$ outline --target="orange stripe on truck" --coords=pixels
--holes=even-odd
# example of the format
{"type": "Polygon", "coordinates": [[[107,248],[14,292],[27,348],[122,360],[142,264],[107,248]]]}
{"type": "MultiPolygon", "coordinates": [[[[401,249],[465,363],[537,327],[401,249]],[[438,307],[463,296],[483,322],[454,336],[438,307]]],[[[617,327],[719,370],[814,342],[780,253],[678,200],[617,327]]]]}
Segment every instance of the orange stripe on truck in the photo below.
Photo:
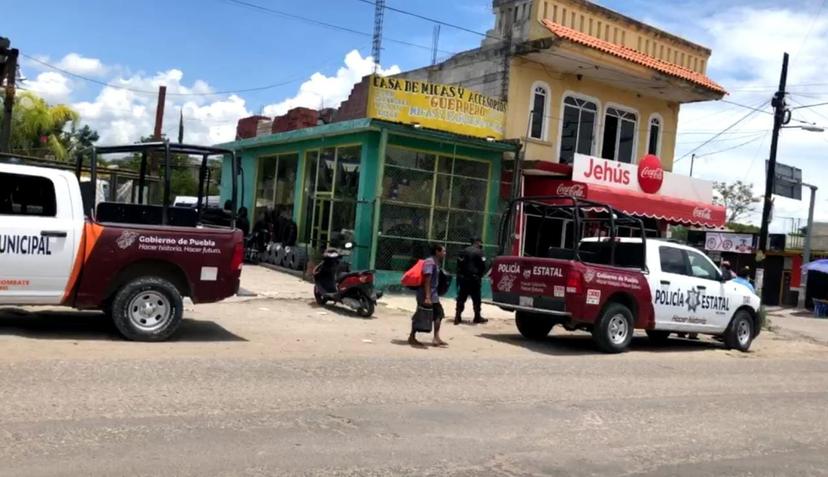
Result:
{"type": "Polygon", "coordinates": [[[84,265],[87,261],[103,231],[104,227],[95,223],[85,222],[72,270],[63,295],[62,304],[67,305],[74,290],[77,284],[80,273],[84,265]]]}

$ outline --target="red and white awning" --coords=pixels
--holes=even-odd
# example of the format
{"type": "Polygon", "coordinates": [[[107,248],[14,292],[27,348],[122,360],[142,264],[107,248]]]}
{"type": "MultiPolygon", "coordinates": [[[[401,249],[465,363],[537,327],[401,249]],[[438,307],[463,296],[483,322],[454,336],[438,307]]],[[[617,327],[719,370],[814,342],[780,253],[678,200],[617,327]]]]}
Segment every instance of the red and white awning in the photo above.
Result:
{"type": "Polygon", "coordinates": [[[724,226],[726,221],[726,212],[724,207],[707,203],[666,196],[659,196],[623,189],[545,177],[525,177],[523,196],[571,195],[577,197],[607,204],[617,209],[632,215],[664,220],[676,224],[683,224],[715,228],[724,226]]]}

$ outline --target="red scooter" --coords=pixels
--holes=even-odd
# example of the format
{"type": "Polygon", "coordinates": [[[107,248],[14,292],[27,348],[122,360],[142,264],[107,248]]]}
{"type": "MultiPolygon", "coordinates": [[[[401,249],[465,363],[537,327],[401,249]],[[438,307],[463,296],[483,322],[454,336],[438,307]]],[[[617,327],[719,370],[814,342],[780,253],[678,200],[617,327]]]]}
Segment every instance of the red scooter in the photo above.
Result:
{"type": "MultiPolygon", "coordinates": [[[[351,272],[349,263],[343,259],[343,255],[338,249],[330,248],[323,255],[322,262],[314,268],[314,296],[317,303],[323,306],[330,302],[344,305],[352,309],[361,317],[369,317],[373,315],[377,301],[382,296],[382,292],[374,289],[374,270],[351,272]]],[[[350,250],[353,246],[352,242],[345,243],[345,249],[350,250]]]]}

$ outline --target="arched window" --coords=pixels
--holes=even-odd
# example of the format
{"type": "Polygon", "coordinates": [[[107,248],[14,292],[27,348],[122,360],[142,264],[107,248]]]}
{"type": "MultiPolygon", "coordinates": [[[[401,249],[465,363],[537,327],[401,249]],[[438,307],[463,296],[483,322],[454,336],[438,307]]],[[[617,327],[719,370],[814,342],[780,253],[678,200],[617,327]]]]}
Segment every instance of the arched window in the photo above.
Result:
{"type": "Polygon", "coordinates": [[[604,130],[601,156],[605,159],[614,160],[626,163],[633,163],[635,155],[635,148],[637,124],[637,116],[635,112],[617,107],[607,107],[604,119],[604,130]]]}
{"type": "Polygon", "coordinates": [[[536,82],[532,88],[530,119],[530,125],[529,130],[531,138],[543,140],[547,140],[547,118],[549,114],[549,102],[550,98],[549,87],[544,83],[540,82],[536,82]]]}
{"type": "Polygon", "coordinates": [[[588,155],[593,154],[595,138],[595,130],[598,107],[597,101],[573,94],[567,94],[563,100],[563,111],[561,123],[561,129],[559,162],[571,164],[576,153],[588,155]]]}
{"type": "Polygon", "coordinates": [[[656,114],[652,114],[649,121],[648,142],[648,146],[647,153],[660,156],[661,142],[661,136],[663,128],[662,124],[663,124],[661,117],[656,114]]]}

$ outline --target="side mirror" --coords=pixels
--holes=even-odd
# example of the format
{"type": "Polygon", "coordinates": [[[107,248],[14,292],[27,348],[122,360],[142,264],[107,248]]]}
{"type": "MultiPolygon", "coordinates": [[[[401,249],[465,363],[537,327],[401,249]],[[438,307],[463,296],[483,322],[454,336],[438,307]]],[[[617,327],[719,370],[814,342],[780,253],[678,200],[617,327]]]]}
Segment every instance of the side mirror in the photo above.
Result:
{"type": "Polygon", "coordinates": [[[344,246],[345,249],[349,250],[353,248],[353,243],[351,242],[347,242],[344,246]]]}

